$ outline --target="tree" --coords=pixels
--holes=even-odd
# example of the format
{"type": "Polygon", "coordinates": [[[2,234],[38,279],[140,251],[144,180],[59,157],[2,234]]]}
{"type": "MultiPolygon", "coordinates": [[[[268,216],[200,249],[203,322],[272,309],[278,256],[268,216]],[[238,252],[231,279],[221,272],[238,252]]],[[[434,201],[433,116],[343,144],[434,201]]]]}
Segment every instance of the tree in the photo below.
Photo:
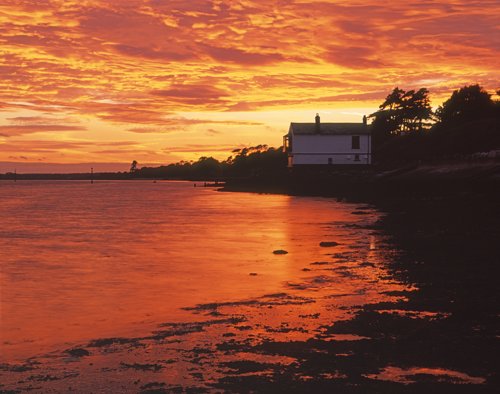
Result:
{"type": "Polygon", "coordinates": [[[456,124],[480,119],[487,116],[491,115],[494,107],[494,103],[489,93],[483,89],[479,84],[466,86],[454,91],[451,97],[440,106],[436,112],[436,116],[438,123],[445,124],[456,124]]]}
{"type": "Polygon", "coordinates": [[[218,160],[211,157],[203,157],[198,158],[198,161],[192,163],[190,170],[191,173],[194,178],[217,178],[221,176],[221,165],[218,160]]]}
{"type": "Polygon", "coordinates": [[[384,102],[380,105],[378,111],[369,116],[373,119],[372,126],[372,134],[374,146],[378,146],[386,141],[392,136],[410,133],[421,132],[430,125],[428,122],[432,116],[432,111],[429,98],[429,92],[426,88],[422,88],[417,91],[413,90],[405,91],[396,87],[386,98],[384,102]]]}
{"type": "Polygon", "coordinates": [[[130,171],[130,173],[135,173],[138,169],[137,167],[138,163],[135,159],[131,164],[130,171]]]}
{"type": "Polygon", "coordinates": [[[432,131],[436,148],[444,154],[469,154],[477,152],[485,152],[500,148],[500,107],[497,101],[492,100],[491,95],[479,85],[475,84],[463,87],[454,91],[450,98],[443,103],[436,112],[437,123],[432,131]]]}
{"type": "Polygon", "coordinates": [[[369,116],[373,118],[374,133],[386,136],[393,134],[399,134],[400,130],[400,125],[402,124],[401,117],[401,110],[403,103],[403,96],[405,92],[397,87],[386,97],[384,102],[379,106],[379,110],[369,116]]]}
{"type": "Polygon", "coordinates": [[[273,148],[266,145],[257,145],[257,146],[233,150],[233,155],[227,159],[224,163],[227,175],[240,177],[243,176],[260,176],[286,172],[287,159],[286,155],[281,148],[273,148]]]}
{"type": "Polygon", "coordinates": [[[405,122],[404,127],[408,132],[417,131],[421,132],[427,124],[423,122],[432,118],[432,111],[429,98],[429,92],[426,88],[422,88],[417,91],[411,90],[404,95],[403,106],[403,122],[405,122]]]}

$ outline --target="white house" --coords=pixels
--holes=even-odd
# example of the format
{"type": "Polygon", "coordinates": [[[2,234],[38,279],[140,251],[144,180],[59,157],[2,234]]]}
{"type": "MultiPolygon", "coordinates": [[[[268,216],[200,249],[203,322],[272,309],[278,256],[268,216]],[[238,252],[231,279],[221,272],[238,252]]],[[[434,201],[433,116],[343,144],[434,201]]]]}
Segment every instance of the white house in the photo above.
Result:
{"type": "Polygon", "coordinates": [[[370,129],[364,116],[362,123],[321,123],[319,115],[316,115],[315,123],[291,123],[288,134],[284,136],[284,151],[288,153],[288,167],[307,165],[363,165],[371,164],[371,140],[370,129]]]}

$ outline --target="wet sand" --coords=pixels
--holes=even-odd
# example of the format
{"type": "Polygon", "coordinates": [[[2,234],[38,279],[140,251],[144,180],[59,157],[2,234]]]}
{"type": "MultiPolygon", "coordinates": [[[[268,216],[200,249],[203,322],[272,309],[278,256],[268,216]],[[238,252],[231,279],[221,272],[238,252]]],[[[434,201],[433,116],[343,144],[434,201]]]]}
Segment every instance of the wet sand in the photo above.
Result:
{"type": "MultiPolygon", "coordinates": [[[[166,322],[140,335],[97,338],[17,363],[5,363],[0,368],[1,389],[6,391],[61,392],[262,392],[419,393],[423,392],[482,393],[496,392],[498,381],[496,363],[498,351],[498,292],[499,230],[496,221],[499,216],[498,194],[449,194],[409,193],[395,197],[351,205],[352,211],[348,219],[329,223],[336,235],[308,241],[315,244],[315,253],[309,252],[290,280],[282,283],[276,292],[238,300],[185,305],[184,310],[193,317],[187,322],[166,322]]],[[[291,248],[286,255],[269,253],[272,259],[278,259],[300,252],[291,248]]],[[[247,274],[257,281],[263,274],[257,270],[247,274]]]]}

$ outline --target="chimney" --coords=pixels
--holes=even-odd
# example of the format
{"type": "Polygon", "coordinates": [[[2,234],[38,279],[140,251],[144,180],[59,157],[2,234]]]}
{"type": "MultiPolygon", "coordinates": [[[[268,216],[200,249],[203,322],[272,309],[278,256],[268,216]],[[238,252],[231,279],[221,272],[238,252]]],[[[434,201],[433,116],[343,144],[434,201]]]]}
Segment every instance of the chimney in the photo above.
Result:
{"type": "Polygon", "coordinates": [[[367,123],[367,118],[365,114],[363,117],[363,125],[365,125],[366,127],[367,123]]]}
{"type": "Polygon", "coordinates": [[[319,114],[316,114],[315,120],[316,128],[316,132],[319,133],[320,131],[320,118],[319,114]]]}

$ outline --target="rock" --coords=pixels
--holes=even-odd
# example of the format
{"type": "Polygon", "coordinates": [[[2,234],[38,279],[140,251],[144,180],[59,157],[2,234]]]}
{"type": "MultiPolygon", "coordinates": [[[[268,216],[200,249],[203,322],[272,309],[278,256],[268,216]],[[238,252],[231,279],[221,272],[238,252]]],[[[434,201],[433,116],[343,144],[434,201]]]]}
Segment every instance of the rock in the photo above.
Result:
{"type": "Polygon", "coordinates": [[[320,242],[320,247],[334,247],[339,245],[339,243],[332,241],[323,241],[325,242],[320,242]]]}
{"type": "Polygon", "coordinates": [[[140,371],[148,371],[157,372],[164,368],[162,365],[158,364],[138,364],[140,363],[129,364],[122,362],[120,364],[122,368],[127,369],[134,369],[140,371]]]}
{"type": "Polygon", "coordinates": [[[75,349],[70,349],[66,351],[70,356],[75,357],[80,357],[89,356],[90,354],[90,352],[85,349],[81,348],[73,348],[75,349]]]}
{"type": "Polygon", "coordinates": [[[284,250],[278,249],[280,250],[275,250],[274,249],[273,254],[278,255],[282,255],[287,254],[289,253],[285,250],[284,250]]]}
{"type": "Polygon", "coordinates": [[[257,276],[258,274],[254,272],[249,273],[250,276],[257,276]]]}

